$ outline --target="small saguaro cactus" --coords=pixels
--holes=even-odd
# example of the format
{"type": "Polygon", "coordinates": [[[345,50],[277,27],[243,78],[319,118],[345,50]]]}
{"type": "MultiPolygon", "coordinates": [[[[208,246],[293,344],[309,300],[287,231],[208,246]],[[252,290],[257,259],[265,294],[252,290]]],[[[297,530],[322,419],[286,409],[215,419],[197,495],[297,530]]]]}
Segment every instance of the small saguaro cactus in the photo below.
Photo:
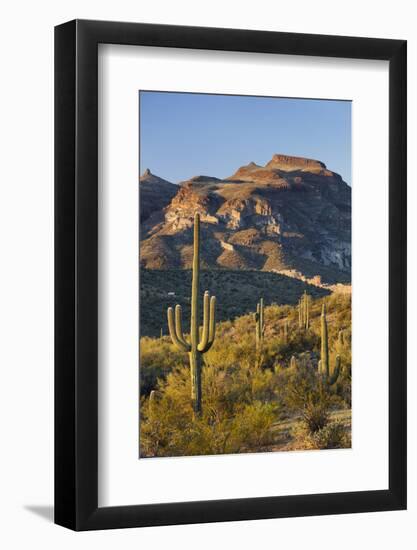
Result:
{"type": "Polygon", "coordinates": [[[288,320],[285,320],[283,326],[283,330],[282,335],[283,333],[283,339],[286,344],[288,341],[288,335],[289,331],[288,320]]]}
{"type": "Polygon", "coordinates": [[[309,310],[310,300],[309,295],[305,292],[304,297],[305,295],[305,327],[307,331],[309,328],[309,310]]]}
{"type": "Polygon", "coordinates": [[[300,299],[298,304],[299,322],[299,328],[307,330],[309,329],[309,309],[310,297],[305,290],[304,293],[300,299]]]}
{"type": "Polygon", "coordinates": [[[192,284],[191,307],[190,336],[190,342],[187,342],[184,337],[182,327],[182,310],[180,305],[176,305],[175,310],[175,322],[173,308],[169,307],[167,311],[169,332],[172,342],[179,350],[187,352],[189,356],[191,379],[191,398],[194,416],[200,416],[202,412],[202,388],[201,381],[202,355],[210,350],[215,338],[215,330],[216,326],[215,315],[216,298],[212,295],[211,299],[208,291],[204,292],[203,305],[203,326],[200,338],[199,321],[200,316],[199,307],[199,287],[200,265],[200,218],[197,212],[194,218],[194,252],[192,268],[192,284]]]}
{"type": "Polygon", "coordinates": [[[158,398],[158,393],[156,390],[152,390],[150,393],[149,398],[149,418],[152,420],[154,418],[155,414],[155,404],[158,398]]]}
{"type": "Polygon", "coordinates": [[[257,310],[255,314],[254,313],[254,317],[256,324],[256,350],[258,351],[262,348],[265,328],[264,315],[264,308],[263,299],[262,297],[257,305],[257,310]]]}
{"type": "Polygon", "coordinates": [[[328,385],[333,385],[338,379],[340,373],[341,363],[339,354],[336,357],[335,366],[331,375],[330,372],[329,356],[328,339],[327,323],[326,314],[326,307],[324,302],[323,302],[321,318],[321,358],[318,365],[318,371],[328,385]]]}

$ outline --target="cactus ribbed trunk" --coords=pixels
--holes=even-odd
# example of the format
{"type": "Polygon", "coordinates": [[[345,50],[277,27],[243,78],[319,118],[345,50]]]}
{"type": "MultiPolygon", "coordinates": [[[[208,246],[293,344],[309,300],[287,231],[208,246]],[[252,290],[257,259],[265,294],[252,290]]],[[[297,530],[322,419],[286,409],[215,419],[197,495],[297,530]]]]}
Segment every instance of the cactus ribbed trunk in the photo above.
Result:
{"type": "Polygon", "coordinates": [[[192,278],[191,313],[190,335],[191,345],[191,350],[189,354],[191,377],[191,394],[193,410],[195,415],[200,415],[202,410],[201,401],[201,354],[197,349],[199,341],[199,286],[200,264],[200,227],[199,216],[194,225],[194,230],[192,278]]]}
{"type": "Polygon", "coordinates": [[[309,299],[307,294],[305,292],[305,327],[307,331],[309,328],[309,299]]]}
{"type": "Polygon", "coordinates": [[[257,310],[255,315],[256,327],[256,349],[259,353],[263,345],[264,331],[265,327],[264,320],[264,308],[263,299],[262,297],[257,305],[257,310]]]}
{"type": "Polygon", "coordinates": [[[309,296],[305,290],[304,293],[300,299],[299,298],[298,308],[299,328],[302,330],[309,330],[309,296]]]}
{"type": "Polygon", "coordinates": [[[193,410],[194,415],[197,416],[201,415],[202,409],[202,397],[201,374],[202,360],[201,353],[197,350],[189,352],[190,369],[191,381],[191,398],[193,410]]]}
{"type": "Polygon", "coordinates": [[[341,368],[341,361],[339,355],[336,356],[335,365],[334,369],[332,374],[330,374],[329,353],[328,342],[328,335],[326,313],[325,303],[324,302],[322,307],[321,322],[321,358],[319,362],[318,371],[322,375],[326,382],[329,386],[334,384],[338,380],[341,368]]]}

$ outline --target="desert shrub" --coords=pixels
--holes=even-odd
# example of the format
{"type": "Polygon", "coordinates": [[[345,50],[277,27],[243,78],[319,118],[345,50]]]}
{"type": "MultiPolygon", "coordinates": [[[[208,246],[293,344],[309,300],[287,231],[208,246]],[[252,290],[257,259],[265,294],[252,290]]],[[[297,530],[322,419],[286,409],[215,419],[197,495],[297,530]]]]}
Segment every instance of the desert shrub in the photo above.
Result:
{"type": "Polygon", "coordinates": [[[332,402],[332,397],[329,389],[318,375],[314,368],[299,365],[294,369],[289,369],[289,376],[287,385],[286,400],[287,407],[300,415],[304,424],[310,433],[314,433],[326,426],[329,420],[329,414],[332,402]]]}
{"type": "Polygon", "coordinates": [[[308,333],[298,331],[293,329],[290,333],[288,340],[288,342],[283,342],[276,354],[277,361],[289,362],[290,356],[309,350],[319,352],[320,340],[317,334],[310,330],[308,333]]]}
{"type": "Polygon", "coordinates": [[[235,341],[228,345],[225,345],[224,339],[220,337],[214,344],[207,356],[207,361],[211,364],[219,364],[225,367],[239,366],[244,360],[255,362],[256,358],[255,341],[255,336],[254,334],[242,339],[235,341]]]}
{"type": "Polygon", "coordinates": [[[342,422],[337,421],[333,421],[312,433],[305,424],[300,423],[293,429],[292,433],[293,441],[291,445],[291,450],[331,449],[346,448],[351,448],[351,440],[350,431],[346,429],[342,422]]]}
{"type": "Polygon", "coordinates": [[[238,452],[242,450],[258,450],[272,443],[273,438],[271,430],[272,425],[276,419],[276,406],[272,403],[264,403],[260,401],[245,405],[233,419],[233,428],[231,436],[231,440],[234,450],[229,452],[238,452]]]}
{"type": "Polygon", "coordinates": [[[141,456],[174,456],[208,454],[235,453],[244,450],[258,450],[271,443],[271,428],[278,415],[278,410],[275,402],[256,399],[274,396],[268,387],[273,376],[271,372],[248,367],[241,369],[231,369],[215,368],[208,365],[203,368],[203,414],[201,418],[193,420],[190,398],[190,384],[189,369],[185,367],[179,368],[168,374],[167,378],[158,382],[158,397],[151,410],[148,397],[141,398],[140,437],[141,456]]]}
{"type": "Polygon", "coordinates": [[[352,389],[351,382],[350,365],[342,364],[342,370],[338,380],[335,386],[335,395],[339,400],[340,406],[344,408],[351,408],[352,398],[352,389]]]}
{"type": "Polygon", "coordinates": [[[329,420],[329,412],[328,401],[321,399],[317,401],[311,399],[310,395],[305,405],[302,410],[303,421],[308,428],[309,432],[313,434],[323,429],[327,424],[329,420]]]}
{"type": "Polygon", "coordinates": [[[350,431],[348,434],[342,422],[335,421],[328,424],[316,432],[311,437],[319,449],[351,448],[351,442],[350,431]]]}
{"type": "Polygon", "coordinates": [[[297,308],[289,306],[272,305],[265,308],[265,338],[261,355],[256,351],[253,313],[217,323],[215,344],[204,357],[203,378],[203,417],[193,422],[190,400],[190,374],[187,354],[176,350],[169,338],[141,338],[141,367],[140,372],[141,388],[140,443],[142,456],[172,456],[223,453],[260,450],[270,446],[273,433],[277,434],[277,425],[284,421],[288,437],[296,421],[300,434],[293,435],[295,448],[314,448],[319,444],[326,448],[326,437],[331,442],[336,436],[328,417],[332,411],[349,408],[351,403],[351,363],[350,296],[341,294],[327,297],[330,356],[331,367],[335,364],[336,353],[341,356],[342,372],[336,384],[329,388],[321,383],[317,373],[317,365],[320,353],[320,318],[322,299],[311,302],[311,326],[308,332],[298,330],[297,308]],[[154,405],[155,414],[149,414],[149,392],[156,388],[159,396],[154,405]],[[289,325],[288,339],[282,337],[283,323],[287,320],[289,325]],[[292,355],[296,356],[297,368],[289,368],[292,355]],[[344,343],[338,342],[339,329],[344,329],[344,343]]]}
{"type": "Polygon", "coordinates": [[[140,383],[141,395],[148,395],[156,386],[158,378],[164,378],[176,367],[184,364],[184,354],[178,351],[171,343],[170,337],[166,337],[154,339],[147,337],[140,338],[140,383]]]}

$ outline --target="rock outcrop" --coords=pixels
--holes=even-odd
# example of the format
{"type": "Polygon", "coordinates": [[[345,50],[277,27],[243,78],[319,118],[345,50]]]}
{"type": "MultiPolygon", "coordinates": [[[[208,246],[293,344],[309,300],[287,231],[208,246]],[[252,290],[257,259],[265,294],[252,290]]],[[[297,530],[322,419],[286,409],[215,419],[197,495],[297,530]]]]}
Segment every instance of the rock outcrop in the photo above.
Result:
{"type": "Polygon", "coordinates": [[[140,187],[140,218],[142,223],[148,219],[154,213],[160,211],[169,204],[171,200],[176,194],[178,190],[178,186],[151,173],[150,169],[146,169],[143,174],[139,179],[140,187]]]}

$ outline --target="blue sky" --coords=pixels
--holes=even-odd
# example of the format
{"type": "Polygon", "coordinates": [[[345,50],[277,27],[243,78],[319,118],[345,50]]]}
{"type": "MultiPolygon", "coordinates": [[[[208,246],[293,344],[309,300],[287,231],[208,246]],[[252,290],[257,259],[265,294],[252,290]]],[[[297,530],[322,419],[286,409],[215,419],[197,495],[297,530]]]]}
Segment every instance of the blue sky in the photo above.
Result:
{"type": "Polygon", "coordinates": [[[351,184],[351,103],[346,101],[298,99],[157,92],[140,92],[140,169],[141,173],[148,167],[154,174],[173,182],[179,182],[196,175],[207,175],[223,178],[231,175],[239,167],[252,161],[263,166],[276,153],[313,158],[324,162],[329,169],[340,174],[347,183],[351,184]]]}

